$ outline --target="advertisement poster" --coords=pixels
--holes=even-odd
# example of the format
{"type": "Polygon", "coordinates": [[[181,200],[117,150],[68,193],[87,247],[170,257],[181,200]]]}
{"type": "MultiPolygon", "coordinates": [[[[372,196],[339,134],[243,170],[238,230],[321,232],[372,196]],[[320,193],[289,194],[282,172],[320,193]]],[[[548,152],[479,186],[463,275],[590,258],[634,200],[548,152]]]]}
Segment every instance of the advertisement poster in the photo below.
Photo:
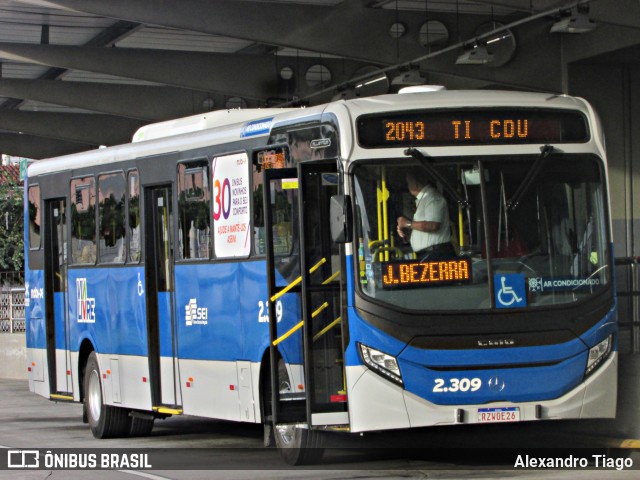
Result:
{"type": "Polygon", "coordinates": [[[249,160],[246,152],[214,158],[212,164],[214,247],[217,258],[246,257],[250,254],[250,201],[249,178],[249,160]]]}

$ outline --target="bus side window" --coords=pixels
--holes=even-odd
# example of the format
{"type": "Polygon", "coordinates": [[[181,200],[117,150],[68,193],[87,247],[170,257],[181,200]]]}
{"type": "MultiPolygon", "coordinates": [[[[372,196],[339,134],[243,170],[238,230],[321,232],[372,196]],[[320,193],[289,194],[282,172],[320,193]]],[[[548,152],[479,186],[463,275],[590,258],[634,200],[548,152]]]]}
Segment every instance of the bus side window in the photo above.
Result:
{"type": "Polygon", "coordinates": [[[333,127],[329,125],[322,125],[313,127],[287,131],[288,141],[291,151],[291,161],[296,164],[302,161],[319,160],[333,158],[338,155],[338,141],[337,134],[333,127]]]}
{"type": "Polygon", "coordinates": [[[137,170],[130,170],[128,173],[127,191],[128,189],[128,203],[127,222],[129,249],[129,256],[128,261],[136,263],[140,261],[141,256],[140,227],[141,222],[140,215],[140,190],[139,175],[137,170]]]}
{"type": "Polygon", "coordinates": [[[28,199],[29,239],[29,248],[32,250],[39,250],[41,245],[40,236],[41,217],[40,202],[40,189],[39,185],[35,185],[28,188],[28,199]]]}
{"type": "Polygon", "coordinates": [[[96,260],[96,228],[95,205],[95,181],[93,176],[78,178],[71,180],[71,245],[72,263],[77,264],[95,264],[96,260]]]}
{"type": "Polygon", "coordinates": [[[99,263],[125,263],[125,178],[122,172],[102,175],[98,176],[99,220],[99,263]]]}
{"type": "Polygon", "coordinates": [[[209,177],[209,167],[206,161],[178,164],[178,247],[176,251],[176,259],[208,259],[211,255],[211,234],[210,223],[211,219],[210,200],[211,195],[209,177]]]}

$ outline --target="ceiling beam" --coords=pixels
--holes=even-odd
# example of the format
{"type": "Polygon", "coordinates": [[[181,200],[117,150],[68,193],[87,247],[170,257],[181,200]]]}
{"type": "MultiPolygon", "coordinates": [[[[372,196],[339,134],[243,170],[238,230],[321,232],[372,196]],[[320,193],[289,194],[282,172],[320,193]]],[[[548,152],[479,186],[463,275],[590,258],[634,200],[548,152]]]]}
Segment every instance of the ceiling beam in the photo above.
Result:
{"type": "MultiPolygon", "coordinates": [[[[585,0],[581,3],[588,4],[589,10],[589,17],[596,22],[613,24],[619,26],[625,26],[635,28],[640,28],[640,3],[636,0],[585,0]]],[[[567,0],[530,0],[511,0],[473,0],[484,4],[512,8],[523,11],[538,12],[556,8],[564,8],[576,3],[575,1],[567,0]]]]}
{"type": "Polygon", "coordinates": [[[111,146],[130,142],[136,130],[147,123],[110,115],[94,114],[47,112],[31,112],[12,110],[0,111],[0,128],[18,133],[30,134],[36,136],[86,144],[111,146]]]}
{"type": "Polygon", "coordinates": [[[105,83],[45,80],[0,79],[0,96],[19,98],[76,108],[147,121],[158,121],[185,116],[201,112],[204,100],[212,96],[217,107],[224,106],[224,98],[199,91],[163,86],[151,86],[105,83]]]}
{"type": "Polygon", "coordinates": [[[557,7],[561,7],[569,3],[571,0],[472,0],[477,3],[484,4],[491,6],[510,8],[516,10],[533,13],[536,12],[548,10],[557,7]]]}
{"type": "Polygon", "coordinates": [[[599,23],[605,23],[617,26],[621,26],[640,29],[640,2],[637,0],[593,0],[590,6],[589,15],[591,19],[599,23]]]}
{"type": "Polygon", "coordinates": [[[317,62],[329,67],[335,80],[347,80],[352,73],[366,64],[337,58],[265,56],[149,49],[82,47],[59,45],[38,45],[18,43],[0,43],[0,57],[17,62],[45,65],[112,75],[160,83],[166,85],[263,101],[278,94],[279,69],[290,64],[297,76],[297,87],[304,91],[308,89],[303,78],[306,68],[317,62]]]}
{"type": "MultiPolygon", "coordinates": [[[[123,39],[131,34],[140,27],[140,24],[123,21],[118,21],[109,27],[103,30],[97,35],[84,45],[99,47],[111,46],[115,41],[123,39]]],[[[50,68],[38,78],[45,80],[49,80],[61,78],[67,71],[65,68],[50,68]]],[[[0,109],[16,109],[23,103],[23,99],[19,98],[9,98],[0,105],[0,109]]],[[[47,45],[49,42],[47,37],[47,42],[40,42],[47,45]]]]}
{"type": "Polygon", "coordinates": [[[0,132],[0,151],[8,155],[17,156],[32,159],[39,159],[50,158],[62,155],[85,151],[98,146],[64,141],[24,134],[0,132]]]}
{"type": "MultiPolygon", "coordinates": [[[[471,85],[478,82],[489,84],[506,86],[511,89],[518,88],[530,90],[552,92],[562,92],[562,69],[563,61],[560,55],[561,36],[549,34],[550,23],[546,18],[547,12],[542,12],[524,18],[518,19],[500,28],[518,29],[514,36],[517,41],[515,54],[509,62],[501,66],[485,65],[456,65],[456,57],[462,53],[464,44],[474,39],[471,35],[466,40],[443,47],[428,54],[412,59],[403,65],[418,65],[422,71],[427,73],[432,71],[440,75],[452,75],[458,79],[468,78],[471,85]]],[[[391,67],[384,67],[383,71],[393,73],[399,66],[395,65],[391,67]]],[[[323,92],[315,92],[302,99],[307,100],[323,92]]],[[[486,33],[478,36],[483,37],[486,33]]]]}
{"type": "Polygon", "coordinates": [[[415,38],[404,37],[397,42],[389,36],[389,27],[399,19],[412,31],[417,32],[425,17],[414,12],[366,8],[357,0],[348,0],[334,6],[287,3],[274,3],[255,1],[213,0],[183,0],[172,2],[164,0],[80,0],[48,0],[34,2],[40,5],[54,6],[82,12],[146,24],[150,24],[248,40],[266,44],[325,53],[358,60],[386,64],[395,64],[400,60],[415,57],[424,51],[415,38]]]}
{"type": "Polygon", "coordinates": [[[302,57],[298,59],[294,57],[263,56],[150,49],[85,47],[11,43],[0,43],[0,57],[14,61],[100,73],[160,83],[166,85],[263,101],[270,97],[278,95],[279,69],[286,65],[292,66],[297,76],[297,86],[303,93],[311,87],[307,87],[303,77],[307,67],[315,63],[321,63],[331,68],[333,80],[344,81],[365,63],[333,58],[302,57]]]}
{"type": "Polygon", "coordinates": [[[257,56],[147,49],[113,48],[23,44],[15,43],[0,43],[0,57],[13,61],[94,72],[156,82],[163,84],[205,91],[217,91],[229,94],[251,97],[257,96],[257,92],[275,92],[276,68],[275,57],[261,57],[257,56]]]}
{"type": "Polygon", "coordinates": [[[588,60],[590,58],[597,57],[608,54],[631,47],[640,47],[640,29],[610,25],[608,24],[600,24],[596,30],[587,34],[578,36],[570,35],[562,39],[563,57],[566,63],[588,60]]]}

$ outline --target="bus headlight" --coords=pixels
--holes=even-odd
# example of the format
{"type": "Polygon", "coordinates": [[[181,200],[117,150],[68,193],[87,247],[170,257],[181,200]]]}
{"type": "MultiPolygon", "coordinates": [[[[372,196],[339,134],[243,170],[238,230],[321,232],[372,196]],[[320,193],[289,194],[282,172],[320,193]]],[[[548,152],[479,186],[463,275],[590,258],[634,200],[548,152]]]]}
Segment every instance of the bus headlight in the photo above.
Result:
{"type": "Polygon", "coordinates": [[[590,375],[608,356],[612,349],[612,343],[613,339],[611,334],[607,338],[596,345],[589,350],[587,364],[585,372],[585,376],[590,375]]]}
{"type": "Polygon", "coordinates": [[[395,357],[359,343],[358,344],[359,350],[363,363],[377,373],[386,378],[401,386],[403,385],[403,382],[398,364],[395,357]]]}

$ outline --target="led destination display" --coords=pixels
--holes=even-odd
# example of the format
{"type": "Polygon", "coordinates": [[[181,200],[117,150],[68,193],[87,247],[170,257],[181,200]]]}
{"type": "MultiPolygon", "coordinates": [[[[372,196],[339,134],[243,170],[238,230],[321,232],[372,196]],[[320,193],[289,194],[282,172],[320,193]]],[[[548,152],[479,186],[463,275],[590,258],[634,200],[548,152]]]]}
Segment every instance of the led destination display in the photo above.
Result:
{"type": "Polygon", "coordinates": [[[559,143],[577,143],[586,142],[589,138],[585,119],[580,113],[557,110],[525,110],[521,109],[499,110],[444,110],[375,114],[360,117],[357,122],[359,144],[366,148],[409,146],[437,146],[460,145],[496,144],[559,143]]]}
{"type": "Polygon", "coordinates": [[[469,258],[458,258],[426,262],[421,262],[413,260],[407,261],[382,262],[382,288],[391,289],[442,285],[456,283],[469,283],[472,279],[471,262],[469,258]]]}

